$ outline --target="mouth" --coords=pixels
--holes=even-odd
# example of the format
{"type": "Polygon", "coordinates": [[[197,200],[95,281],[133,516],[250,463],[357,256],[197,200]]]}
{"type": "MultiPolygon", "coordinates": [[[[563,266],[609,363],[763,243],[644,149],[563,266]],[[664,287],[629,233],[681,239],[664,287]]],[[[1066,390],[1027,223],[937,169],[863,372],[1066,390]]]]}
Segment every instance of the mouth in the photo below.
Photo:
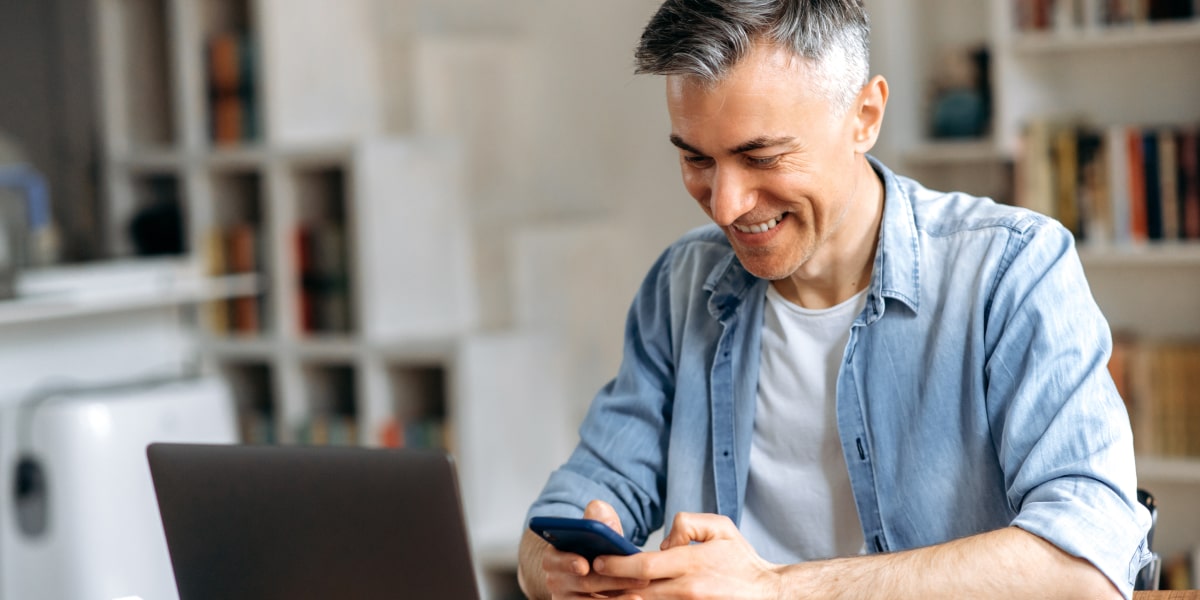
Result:
{"type": "Polygon", "coordinates": [[[739,232],[747,234],[754,234],[765,233],[772,230],[777,227],[779,223],[785,219],[788,213],[784,213],[779,216],[763,222],[746,225],[736,223],[732,223],[732,227],[739,232]]]}

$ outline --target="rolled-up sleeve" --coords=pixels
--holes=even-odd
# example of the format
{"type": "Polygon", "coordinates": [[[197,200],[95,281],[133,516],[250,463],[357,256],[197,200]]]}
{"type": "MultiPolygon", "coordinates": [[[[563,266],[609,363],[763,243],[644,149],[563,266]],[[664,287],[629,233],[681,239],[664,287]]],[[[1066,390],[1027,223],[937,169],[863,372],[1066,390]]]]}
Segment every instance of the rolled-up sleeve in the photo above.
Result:
{"type": "Polygon", "coordinates": [[[1130,599],[1136,574],[1150,557],[1145,541],[1151,517],[1136,499],[1137,482],[1131,431],[1126,411],[1106,368],[1112,345],[1108,326],[1092,298],[1069,232],[1053,221],[1041,220],[1012,239],[1011,262],[1001,270],[989,314],[989,346],[987,403],[993,438],[1004,475],[1008,501],[1016,516],[1012,524],[1048,541],[1070,555],[1086,559],[1112,581],[1125,597],[1130,599]]]}

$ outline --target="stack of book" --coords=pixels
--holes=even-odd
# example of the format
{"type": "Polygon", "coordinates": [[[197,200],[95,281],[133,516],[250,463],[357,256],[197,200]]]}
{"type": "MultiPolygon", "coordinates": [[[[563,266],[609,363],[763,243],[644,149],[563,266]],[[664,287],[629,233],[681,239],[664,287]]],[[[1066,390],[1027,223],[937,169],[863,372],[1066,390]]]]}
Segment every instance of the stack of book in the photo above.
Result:
{"type": "MultiPolygon", "coordinates": [[[[248,223],[236,223],[228,226],[214,228],[209,231],[205,245],[206,260],[208,271],[213,276],[236,274],[258,273],[262,266],[259,234],[255,226],[248,223]]],[[[261,294],[216,301],[210,304],[210,329],[215,333],[223,334],[227,333],[256,334],[264,330],[263,308],[265,304],[261,294]]]]}
{"type": "Polygon", "coordinates": [[[346,253],[346,242],[342,224],[328,220],[301,224],[296,231],[296,250],[299,281],[300,330],[305,333],[326,332],[348,332],[351,328],[348,263],[346,253]]]}
{"type": "Polygon", "coordinates": [[[239,415],[239,426],[241,438],[244,443],[259,444],[273,444],[277,441],[275,433],[275,420],[269,412],[261,410],[243,410],[239,415]]]}
{"type": "Polygon", "coordinates": [[[1106,27],[1162,21],[1194,18],[1200,11],[1193,0],[1014,0],[1015,27],[1021,32],[1093,27],[1106,27]]]}
{"type": "Polygon", "coordinates": [[[1114,380],[1126,404],[1134,434],[1135,451],[1139,456],[1200,457],[1200,341],[1152,341],[1118,337],[1115,341],[1109,368],[1114,380]]]}
{"type": "Polygon", "coordinates": [[[444,419],[436,417],[422,417],[410,420],[393,417],[386,422],[379,433],[379,442],[383,447],[400,448],[421,448],[452,449],[452,444],[450,437],[450,432],[444,419]]]}
{"type": "Polygon", "coordinates": [[[309,445],[356,445],[358,441],[357,421],[355,415],[337,414],[317,414],[299,426],[296,432],[296,439],[297,443],[309,445]]]}
{"type": "Polygon", "coordinates": [[[1165,240],[1200,240],[1200,128],[1193,126],[1146,127],[1121,125],[1100,129],[1083,126],[1034,121],[1025,129],[1016,163],[1016,203],[1056,218],[1082,240],[1123,243],[1165,240]]]}

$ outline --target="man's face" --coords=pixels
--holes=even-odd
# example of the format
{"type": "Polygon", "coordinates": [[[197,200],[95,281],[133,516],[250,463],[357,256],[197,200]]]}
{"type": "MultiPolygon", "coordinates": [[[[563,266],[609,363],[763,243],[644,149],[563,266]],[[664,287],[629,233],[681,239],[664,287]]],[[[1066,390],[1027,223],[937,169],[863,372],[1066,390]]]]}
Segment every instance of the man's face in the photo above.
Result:
{"type": "Polygon", "coordinates": [[[707,84],[688,76],[667,76],[667,101],[672,127],[671,141],[679,148],[683,183],[705,212],[725,232],[742,264],[754,275],[771,280],[785,279],[804,269],[807,276],[820,277],[822,268],[850,249],[844,246],[861,243],[861,232],[847,230],[861,186],[861,133],[856,140],[854,110],[839,111],[814,88],[808,62],[774,46],[758,44],[717,84],[707,84]]]}

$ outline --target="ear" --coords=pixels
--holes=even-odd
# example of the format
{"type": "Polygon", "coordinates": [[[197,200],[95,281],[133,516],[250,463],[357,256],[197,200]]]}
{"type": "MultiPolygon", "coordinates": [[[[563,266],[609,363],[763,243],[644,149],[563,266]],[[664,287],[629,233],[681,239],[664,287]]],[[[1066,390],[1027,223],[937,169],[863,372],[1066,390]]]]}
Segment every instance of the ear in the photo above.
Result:
{"type": "Polygon", "coordinates": [[[852,130],[854,149],[857,154],[864,154],[871,150],[877,141],[883,121],[889,91],[887,82],[881,75],[875,75],[861,90],[855,102],[852,118],[852,130]]]}

